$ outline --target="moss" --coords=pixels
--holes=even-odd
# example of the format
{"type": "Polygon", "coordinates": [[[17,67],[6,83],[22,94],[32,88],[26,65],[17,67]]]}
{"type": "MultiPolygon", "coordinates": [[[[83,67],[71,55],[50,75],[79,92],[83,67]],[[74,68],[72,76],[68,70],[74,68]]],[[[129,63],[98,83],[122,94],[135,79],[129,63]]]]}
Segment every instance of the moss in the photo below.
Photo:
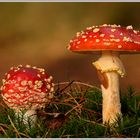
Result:
{"type": "Polygon", "coordinates": [[[29,138],[29,137],[36,138],[92,138],[117,137],[115,138],[122,137],[134,137],[132,138],[140,137],[140,130],[139,132],[140,124],[140,110],[139,106],[140,100],[140,95],[135,96],[135,91],[129,88],[124,92],[121,91],[121,98],[123,118],[118,118],[118,123],[117,127],[105,125],[102,124],[102,117],[101,113],[102,109],[102,95],[100,89],[94,88],[83,88],[79,90],[74,88],[69,87],[69,88],[61,93],[61,96],[57,94],[51,104],[46,106],[46,108],[38,111],[37,116],[38,114],[38,119],[35,125],[31,128],[27,127],[14,115],[14,111],[7,108],[1,109],[4,110],[0,112],[0,137],[3,138],[7,137],[12,138],[16,137],[29,138]]]}

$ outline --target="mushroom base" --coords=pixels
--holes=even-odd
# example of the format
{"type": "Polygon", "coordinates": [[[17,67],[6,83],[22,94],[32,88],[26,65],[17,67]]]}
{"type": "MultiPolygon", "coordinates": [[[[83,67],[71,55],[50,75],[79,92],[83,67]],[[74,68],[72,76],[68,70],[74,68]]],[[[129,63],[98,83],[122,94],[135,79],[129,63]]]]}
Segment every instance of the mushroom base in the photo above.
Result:
{"type": "Polygon", "coordinates": [[[34,110],[27,110],[26,112],[22,111],[20,111],[16,112],[16,115],[19,119],[21,121],[26,125],[29,127],[30,125],[32,128],[33,124],[35,124],[37,118],[36,111],[34,110]]]}

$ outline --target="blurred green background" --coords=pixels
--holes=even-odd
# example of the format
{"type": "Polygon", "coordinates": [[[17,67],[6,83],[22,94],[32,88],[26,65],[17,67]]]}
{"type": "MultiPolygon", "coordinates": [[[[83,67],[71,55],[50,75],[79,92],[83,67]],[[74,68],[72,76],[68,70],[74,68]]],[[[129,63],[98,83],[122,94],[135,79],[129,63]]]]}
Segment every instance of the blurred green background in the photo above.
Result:
{"type": "MultiPolygon", "coordinates": [[[[65,48],[68,46],[69,40],[73,38],[77,32],[82,30],[89,26],[95,25],[106,24],[119,24],[125,26],[129,25],[133,25],[134,29],[140,30],[140,3],[124,2],[120,3],[120,2],[114,3],[116,2],[107,3],[87,2],[79,3],[81,2],[66,3],[62,2],[54,3],[47,2],[41,3],[37,3],[26,2],[22,3],[0,3],[0,57],[1,55],[0,64],[0,79],[2,79],[11,66],[16,66],[19,64],[29,64],[31,65],[45,68],[49,74],[53,75],[55,83],[60,82],[73,80],[77,80],[91,84],[99,86],[99,81],[98,81],[95,69],[92,65],[92,61],[94,61],[98,58],[97,56],[77,54],[69,51],[65,48]]],[[[125,66],[127,74],[124,78],[120,80],[121,88],[125,88],[130,85],[134,87],[138,90],[140,90],[140,54],[136,55],[125,55],[121,56],[123,62],[125,66]]]]}

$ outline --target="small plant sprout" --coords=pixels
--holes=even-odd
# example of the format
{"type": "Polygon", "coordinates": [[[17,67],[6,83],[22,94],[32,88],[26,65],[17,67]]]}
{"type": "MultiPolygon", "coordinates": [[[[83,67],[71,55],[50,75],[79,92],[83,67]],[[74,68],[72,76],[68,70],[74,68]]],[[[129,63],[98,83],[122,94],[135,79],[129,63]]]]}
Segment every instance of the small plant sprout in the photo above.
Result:
{"type": "Polygon", "coordinates": [[[85,31],[79,32],[70,42],[68,49],[74,52],[89,53],[98,54],[100,55],[99,59],[95,62],[92,64],[96,67],[98,76],[101,82],[102,95],[103,101],[102,113],[103,117],[103,123],[105,123],[114,124],[116,121],[118,116],[121,116],[121,108],[119,90],[119,74],[122,78],[125,74],[125,69],[122,63],[120,58],[120,54],[129,54],[138,53],[140,50],[140,32],[135,30],[134,31],[132,26],[122,27],[119,25],[110,25],[104,24],[104,25],[88,27],[85,31]]]}
{"type": "Polygon", "coordinates": [[[54,88],[54,84],[52,82],[52,76],[49,76],[44,69],[35,67],[31,67],[30,65],[26,65],[26,66],[19,65],[18,67],[11,67],[8,73],[5,74],[5,79],[3,79],[3,83],[1,87],[1,94],[5,103],[6,103],[8,107],[15,110],[16,114],[16,115],[20,116],[22,115],[24,124],[25,123],[26,125],[29,118],[33,124],[36,120],[36,110],[45,107],[46,103],[49,103],[53,97],[54,88]],[[24,111],[24,115],[23,113],[24,111]]]}

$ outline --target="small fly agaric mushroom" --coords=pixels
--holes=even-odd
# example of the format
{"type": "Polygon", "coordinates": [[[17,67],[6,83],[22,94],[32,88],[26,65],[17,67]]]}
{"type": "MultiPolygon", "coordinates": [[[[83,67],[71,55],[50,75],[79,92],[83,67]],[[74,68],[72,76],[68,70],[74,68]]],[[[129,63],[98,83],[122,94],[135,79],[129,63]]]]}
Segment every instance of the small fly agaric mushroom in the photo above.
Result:
{"type": "Polygon", "coordinates": [[[96,68],[97,70],[98,76],[101,82],[102,95],[103,99],[103,109],[102,113],[103,117],[103,123],[115,123],[118,115],[122,116],[121,115],[121,108],[119,90],[119,74],[122,78],[125,74],[125,70],[123,65],[120,59],[120,54],[135,53],[137,53],[140,49],[140,32],[135,30],[133,30],[132,26],[122,27],[119,25],[110,25],[104,24],[104,25],[88,27],[85,31],[78,32],[76,36],[72,41],[71,39],[68,49],[74,52],[88,53],[89,52],[91,53],[96,52],[97,54],[101,54],[99,59],[95,62],[93,62],[93,64],[96,68]]]}
{"type": "Polygon", "coordinates": [[[36,120],[36,110],[41,108],[46,106],[45,105],[45,104],[50,102],[53,97],[54,85],[52,82],[52,76],[50,76],[46,73],[44,69],[35,67],[31,67],[30,65],[26,65],[26,66],[19,65],[18,67],[11,67],[8,73],[7,72],[4,80],[3,78],[3,84],[1,87],[1,94],[5,103],[7,104],[9,108],[14,109],[17,115],[21,116],[22,111],[25,110],[25,114],[23,116],[23,120],[26,125],[28,120],[30,118],[32,122],[35,122],[36,120]]]}

